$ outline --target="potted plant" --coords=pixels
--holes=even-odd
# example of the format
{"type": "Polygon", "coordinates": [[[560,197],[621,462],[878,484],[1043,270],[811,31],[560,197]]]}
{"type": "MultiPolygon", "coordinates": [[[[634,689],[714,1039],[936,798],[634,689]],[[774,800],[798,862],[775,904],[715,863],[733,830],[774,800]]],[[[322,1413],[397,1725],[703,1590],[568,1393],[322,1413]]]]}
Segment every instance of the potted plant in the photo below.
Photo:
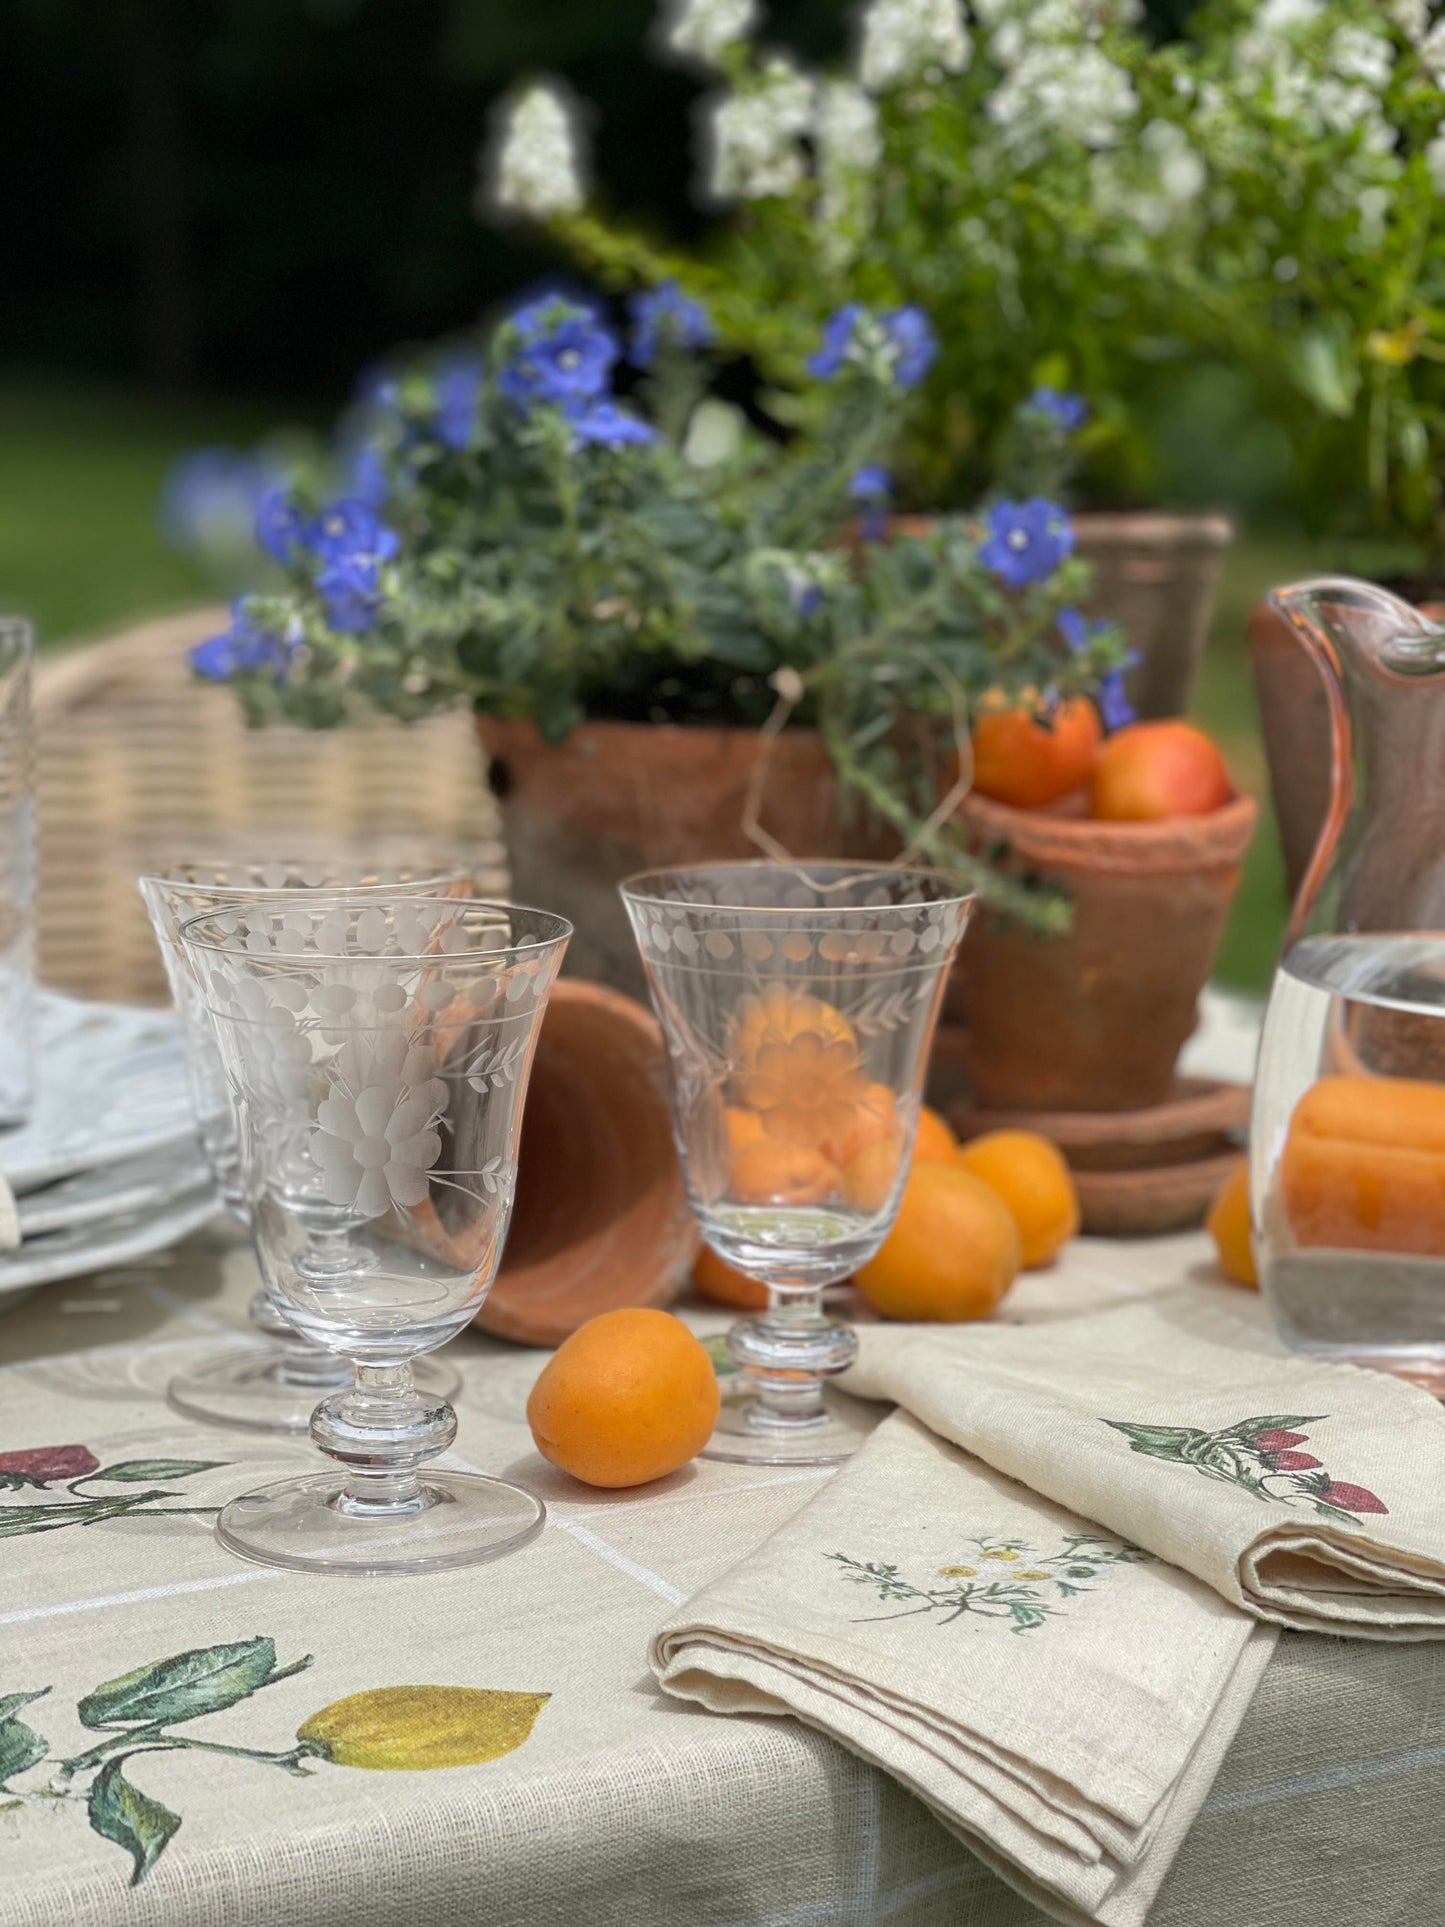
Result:
{"type": "Polygon", "coordinates": [[[725,214],[696,253],[661,245],[631,224],[606,216],[586,189],[578,119],[555,86],[536,82],[516,95],[488,162],[492,212],[537,220],[590,274],[616,289],[674,281],[712,306],[724,344],[745,354],[787,395],[795,389],[819,321],[847,297],[926,308],[938,324],[943,347],[899,457],[902,492],[929,511],[976,501],[994,472],[1018,405],[1037,388],[1082,391],[1092,411],[1080,440],[1086,492],[1099,507],[1075,518],[1077,550],[1096,564],[1091,612],[1116,619],[1140,654],[1129,693],[1146,715],[1185,709],[1206,636],[1228,523],[1218,515],[1172,515],[1137,507],[1152,491],[1149,421],[1198,351],[1196,252],[1207,223],[1208,172],[1178,83],[1189,63],[1136,31],[1137,0],[978,0],[970,26],[959,0],[875,0],[861,10],[850,69],[818,75],[752,36],[759,12],[750,0],[671,0],[663,12],[661,48],[712,83],[699,108],[699,190],[706,203],[725,214]]]}
{"type": "MultiPolygon", "coordinates": [[[[1069,913],[1057,896],[988,866],[954,815],[966,785],[970,709],[987,689],[1047,705],[1095,689],[1117,705],[1124,644],[1116,630],[1077,615],[1089,583],[1064,512],[1045,494],[997,495],[979,510],[883,541],[888,452],[935,348],[922,311],[846,305],[830,319],[811,359],[810,428],[784,443],[710,410],[704,395],[713,320],[693,299],[665,286],[633,300],[627,348],[634,389],[617,392],[623,344],[598,309],[560,296],[530,301],[503,321],[481,353],[450,354],[382,381],[354,425],[350,493],[332,501],[308,484],[264,496],[257,531],[282,581],[237,603],[230,628],[192,653],[197,672],[233,682],[255,721],[278,716],[326,727],[369,705],[410,718],[462,700],[472,704],[495,769],[519,889],[574,917],[573,969],[631,987],[639,976],[613,885],[647,864],[784,847],[799,855],[907,848],[969,868],[996,899],[1037,927],[1062,928],[1069,913]]],[[[1036,401],[1018,412],[1011,460],[1033,485],[1065,461],[1068,437],[1052,407],[1036,401]]]]}

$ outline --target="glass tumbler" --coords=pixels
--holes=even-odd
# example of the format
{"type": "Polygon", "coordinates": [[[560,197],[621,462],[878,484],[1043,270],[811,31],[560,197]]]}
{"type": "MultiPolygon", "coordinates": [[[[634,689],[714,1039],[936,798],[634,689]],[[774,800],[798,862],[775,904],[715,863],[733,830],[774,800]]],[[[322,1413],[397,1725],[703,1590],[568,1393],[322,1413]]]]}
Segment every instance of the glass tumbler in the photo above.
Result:
{"type": "Polygon", "coordinates": [[[34,838],[30,696],[32,637],[29,625],[17,618],[0,616],[0,1127],[24,1122],[33,1102],[34,975],[33,924],[34,838]]]}
{"type": "Polygon", "coordinates": [[[907,1174],[938,1009],[970,907],[968,887],[955,877],[927,869],[828,861],[723,863],[639,874],[622,886],[669,1055],[676,1139],[690,1199],[707,1242],[727,1263],[768,1286],[769,1309],[732,1327],[727,1347],[741,1369],[742,1394],[728,1397],[705,1456],[754,1464],[826,1464],[850,1456],[860,1436],[846,1405],[825,1395],[824,1382],[856,1357],[857,1335],[821,1310],[823,1288],[845,1279],[879,1250],[893,1224],[907,1174]]]}
{"type": "Polygon", "coordinates": [[[514,1548],[540,1529],[544,1509],[534,1495],[500,1480],[434,1467],[457,1433],[455,1412],[414,1384],[412,1361],[444,1344],[475,1318],[495,1274],[510,1219],[524,1100],[537,1034],[571,926],[547,912],[474,900],[375,895],[270,897],[187,921],[180,936],[210,1014],[238,1115],[243,1183],[263,1278],[302,1335],[353,1362],[355,1383],[318,1403],[309,1429],[333,1466],[243,1495],[222,1509],[217,1536],[232,1550],[262,1563],[318,1571],[415,1572],[476,1562],[514,1548]]]}
{"type": "MultiPolygon", "coordinates": [[[[406,840],[380,839],[348,847],[333,845],[260,861],[217,856],[169,863],[138,880],[181,1023],[189,1086],[203,1153],[225,1207],[244,1229],[250,1224],[240,1170],[237,1126],[212,1026],[178,937],[182,922],[201,913],[280,892],[395,891],[428,897],[473,895],[474,854],[452,846],[419,846],[406,840]]],[[[190,1417],[256,1431],[290,1433],[307,1432],[316,1401],[325,1391],[345,1388],[351,1375],[344,1361],[300,1335],[263,1284],[248,1307],[251,1324],[270,1343],[231,1345],[170,1378],[167,1400],[190,1417]]],[[[453,1368],[440,1361],[424,1361],[417,1370],[418,1382],[448,1398],[460,1384],[453,1368]]]]}

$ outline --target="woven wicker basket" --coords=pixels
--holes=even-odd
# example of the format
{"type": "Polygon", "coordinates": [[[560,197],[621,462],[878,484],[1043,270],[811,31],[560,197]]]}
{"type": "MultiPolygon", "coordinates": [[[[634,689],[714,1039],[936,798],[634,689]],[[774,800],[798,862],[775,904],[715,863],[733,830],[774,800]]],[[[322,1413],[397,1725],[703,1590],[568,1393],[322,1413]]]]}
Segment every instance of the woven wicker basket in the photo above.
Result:
{"type": "Polygon", "coordinates": [[[383,719],[326,733],[285,726],[250,731],[231,692],[195,682],[183,661],[187,648],[225,626],[225,612],[211,609],[146,624],[113,639],[40,663],[35,686],[36,771],[39,845],[38,938],[41,981],[74,994],[123,1002],[165,1002],[167,987],[135,878],[156,863],[244,848],[256,858],[287,854],[286,846],[355,848],[370,837],[434,839],[474,849],[479,892],[505,895],[508,881],[496,807],[485,786],[483,761],[469,715],[454,712],[413,726],[383,719]]]}

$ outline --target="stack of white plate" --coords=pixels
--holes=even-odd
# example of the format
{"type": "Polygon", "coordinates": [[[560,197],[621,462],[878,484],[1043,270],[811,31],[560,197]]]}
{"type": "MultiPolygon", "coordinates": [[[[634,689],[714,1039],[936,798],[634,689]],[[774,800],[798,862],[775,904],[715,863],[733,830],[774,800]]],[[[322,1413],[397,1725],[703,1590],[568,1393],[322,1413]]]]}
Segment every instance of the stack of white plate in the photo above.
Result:
{"type": "Polygon", "coordinates": [[[37,1000],[37,1099],[29,1121],[0,1135],[0,1235],[0,1281],[0,1309],[9,1295],[151,1255],[179,1241],[215,1215],[216,1203],[195,1135],[179,1031],[174,1014],[92,1003],[41,991],[37,1000]]]}

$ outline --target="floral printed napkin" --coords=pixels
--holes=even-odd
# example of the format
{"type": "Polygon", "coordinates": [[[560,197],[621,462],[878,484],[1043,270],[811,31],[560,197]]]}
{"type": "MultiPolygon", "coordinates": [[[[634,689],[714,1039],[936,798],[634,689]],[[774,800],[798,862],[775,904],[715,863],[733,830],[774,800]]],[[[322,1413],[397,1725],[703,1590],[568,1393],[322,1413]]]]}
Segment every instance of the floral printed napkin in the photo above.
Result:
{"type": "Polygon", "coordinates": [[[1286,1354],[1259,1329],[1189,1288],[1136,1304],[1043,1327],[873,1328],[863,1331],[860,1362],[843,1383],[857,1395],[895,1400],[939,1434],[1031,1488],[1198,1577],[1235,1605],[1284,1627],[1384,1639],[1445,1638],[1445,1411],[1426,1393],[1389,1376],[1286,1354]]]}
{"type": "Polygon", "coordinates": [[[1138,1927],[1199,1807],[1266,1666],[1276,1635],[1182,1571],[957,1450],[905,1413],[889,1417],[822,1493],[746,1559],[683,1606],[654,1639],[652,1664],[667,1691],[723,1713],[793,1714],[895,1775],[1025,1897],[1063,1921],[1138,1927]]]}

